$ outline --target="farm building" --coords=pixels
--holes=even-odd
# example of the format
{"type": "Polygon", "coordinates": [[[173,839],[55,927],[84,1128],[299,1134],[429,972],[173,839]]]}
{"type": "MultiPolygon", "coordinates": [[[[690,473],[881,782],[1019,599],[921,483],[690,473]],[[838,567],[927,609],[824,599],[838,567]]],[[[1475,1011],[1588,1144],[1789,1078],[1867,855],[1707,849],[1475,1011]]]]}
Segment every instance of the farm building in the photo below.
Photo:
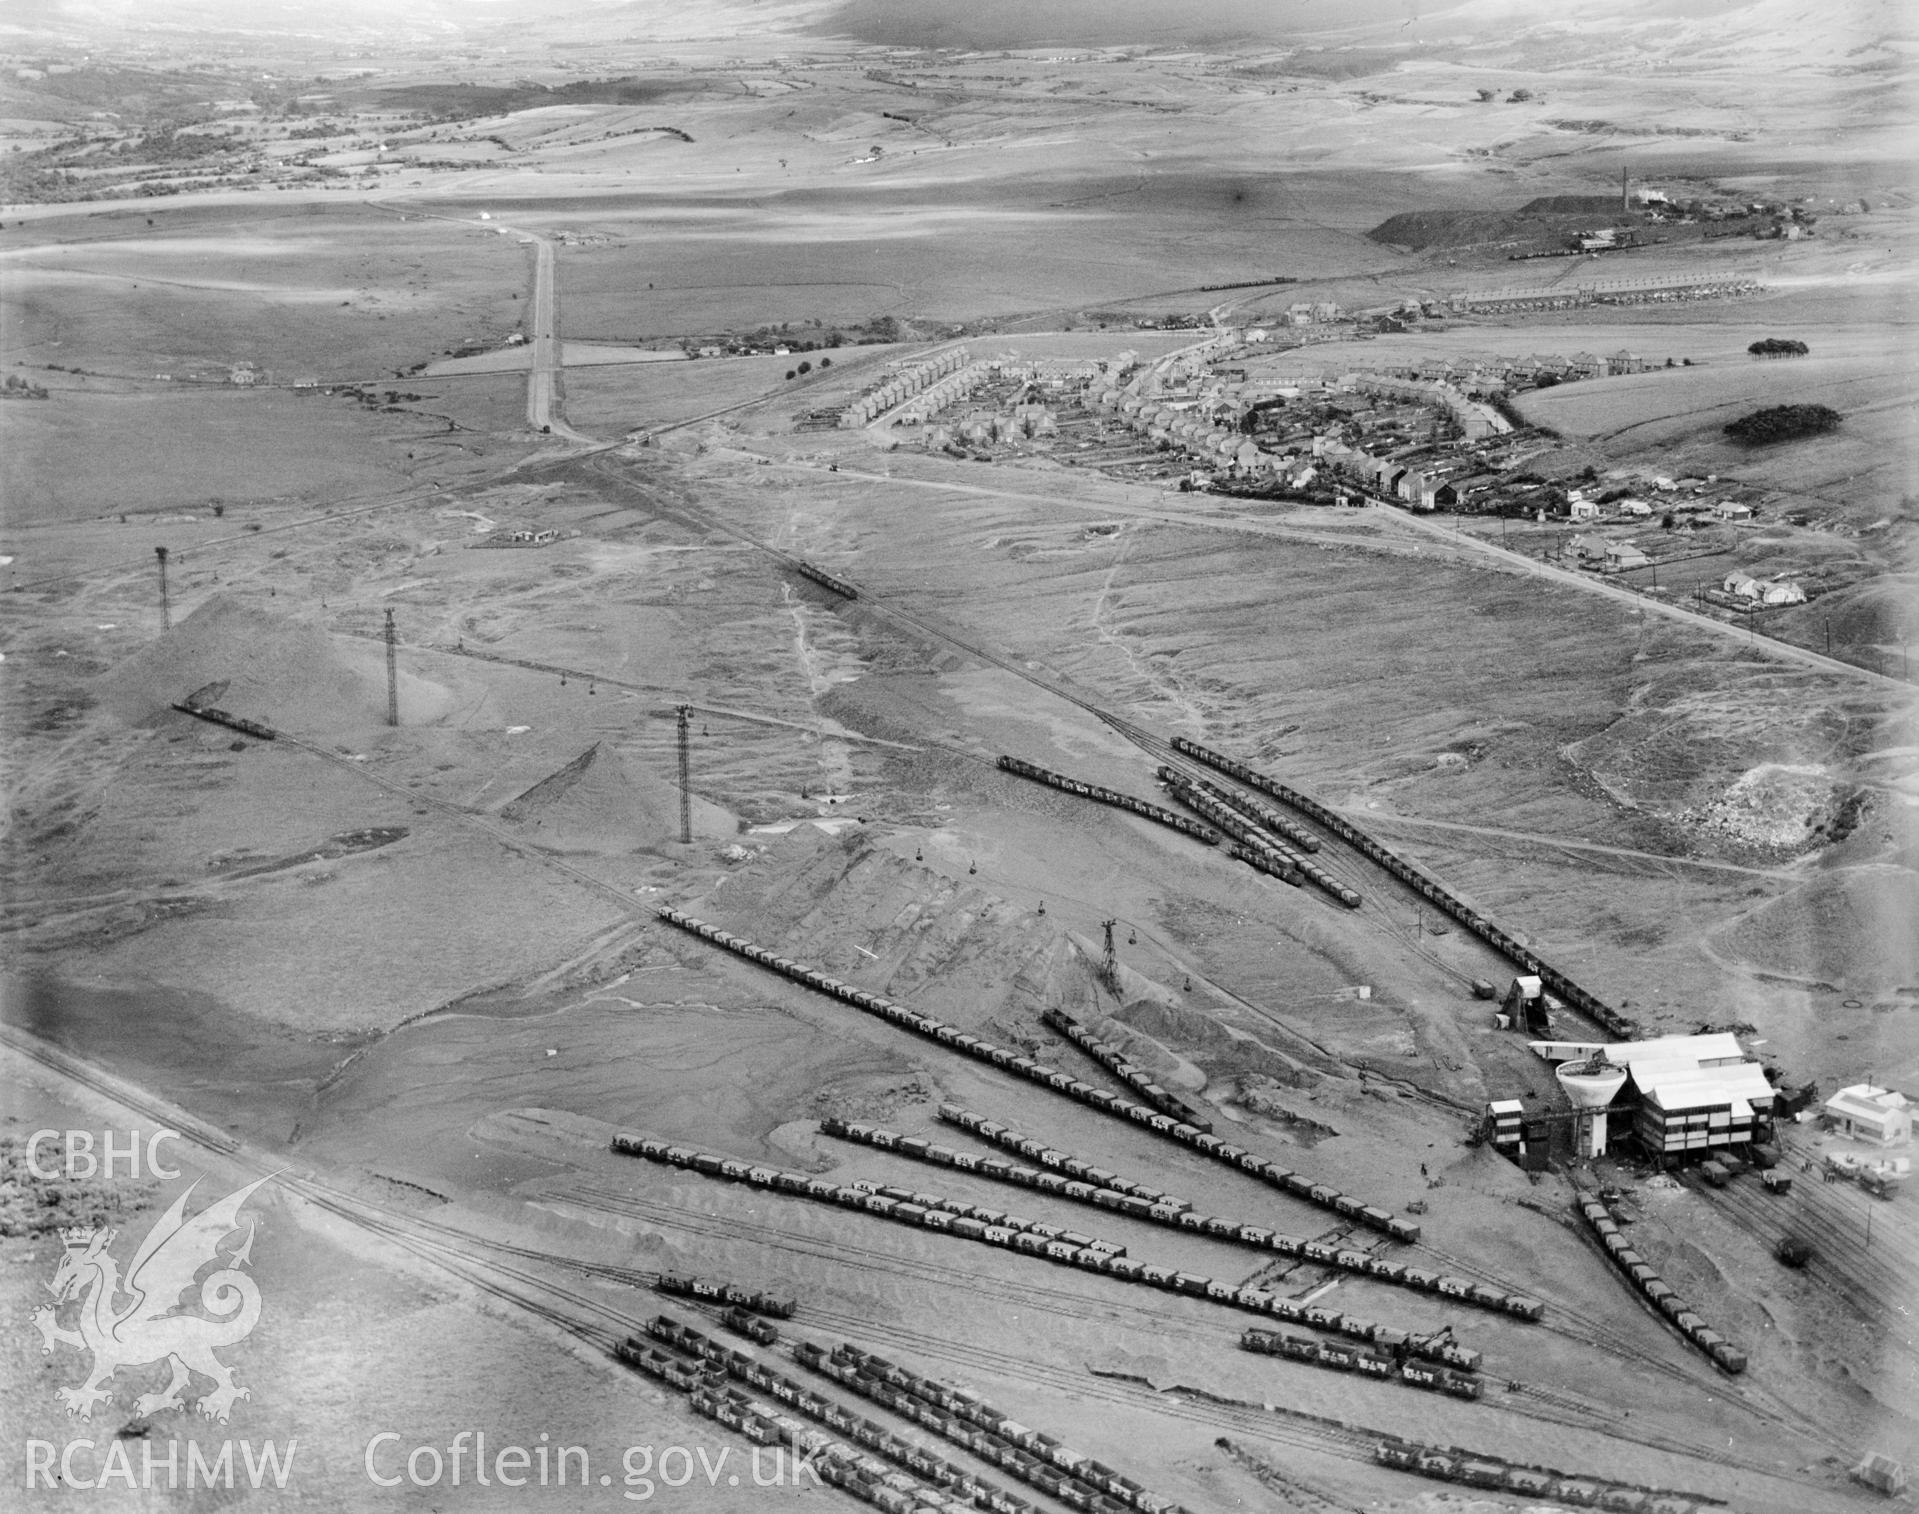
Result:
{"type": "Polygon", "coordinates": [[[1845,1088],[1826,1101],[1824,1107],[1825,1116],[1846,1136],[1884,1146],[1907,1144],[1911,1137],[1912,1121],[1909,1101],[1900,1093],[1866,1083],[1845,1088]]]}
{"type": "Polygon", "coordinates": [[[1618,513],[1629,516],[1642,517],[1649,516],[1652,509],[1651,505],[1643,500],[1629,498],[1615,502],[1618,513]]]}
{"type": "Polygon", "coordinates": [[[1719,519],[1725,521],[1750,520],[1753,514],[1752,507],[1738,500],[1726,499],[1714,504],[1713,513],[1719,519]]]}

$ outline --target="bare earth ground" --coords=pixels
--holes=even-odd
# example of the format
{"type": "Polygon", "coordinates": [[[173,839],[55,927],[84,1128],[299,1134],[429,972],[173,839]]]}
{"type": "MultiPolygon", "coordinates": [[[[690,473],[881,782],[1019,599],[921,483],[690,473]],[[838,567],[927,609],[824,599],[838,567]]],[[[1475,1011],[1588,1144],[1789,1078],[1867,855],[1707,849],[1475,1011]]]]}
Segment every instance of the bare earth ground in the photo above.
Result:
{"type": "MultiPolygon", "coordinates": [[[[200,1153],[211,1191],[283,1167],[254,1267],[274,1309],[233,1360],[250,1384],[231,1434],[301,1440],[300,1494],[323,1507],[424,1506],[428,1495],[372,1488],[359,1462],[371,1435],[445,1447],[460,1428],[530,1444],[546,1429],[608,1470],[614,1488],[542,1491],[552,1507],[608,1506],[629,1444],[746,1445],[526,1307],[619,1331],[658,1307],[617,1270],[685,1269],[799,1295],[792,1335],[851,1340],[950,1379],[1196,1509],[1472,1506],[1371,1464],[1380,1433],[1710,1495],[1754,1512],[1853,1508],[1845,1468],[1866,1451],[1919,1444],[1910,1189],[1880,1205],[1809,1175],[1774,1209],[1739,1190],[1659,1192],[1626,1165],[1582,1175],[1634,1189],[1635,1243],[1753,1362],[1719,1374],[1643,1308],[1570,1223],[1559,1173],[1531,1177],[1463,1137],[1486,1098],[1553,1105],[1551,1077],[1469,990],[1511,971],[1371,865],[1333,844],[1325,859],[1366,897],[1355,913],[1169,832],[1019,781],[993,766],[1000,752],[1154,798],[1154,758],[1098,716],[1184,733],[1269,769],[1355,816],[1653,1031],[1743,1026],[1791,1082],[1919,1081],[1911,705],[1904,692],[1773,657],[1404,530],[1389,513],[1260,506],[1121,483],[1056,463],[1011,468],[895,451],[865,432],[795,431],[921,346],[849,346],[793,382],[795,356],[567,369],[566,421],[604,446],[525,432],[519,374],[393,377],[471,342],[498,346],[530,303],[529,259],[476,217],[613,238],[558,253],[561,332],[610,345],[886,314],[943,338],[947,322],[1005,319],[974,354],[1151,358],[1204,333],[1099,329],[1114,314],[1239,309],[1255,320],[1260,293],[1194,286],[1257,274],[1304,281],[1271,297],[1385,301],[1429,288],[1491,287],[1539,264],[1446,263],[1364,238],[1386,215],[1605,191],[1617,145],[1539,123],[1655,109],[1664,124],[1760,132],[1734,80],[1688,95],[1669,80],[1558,67],[1550,57],[1418,66],[1348,81],[1191,60],[1026,58],[907,91],[833,62],[808,74],[803,109],[756,67],[737,95],[704,94],[670,112],[693,142],[598,135],[639,117],[538,111],[485,123],[525,157],[386,177],[373,204],[292,194],[89,214],[55,207],[0,229],[7,365],[55,392],[4,408],[7,1022],[214,1122],[244,1144],[200,1153]],[[1039,1048],[1078,1076],[1093,1065],[1038,1023],[1060,1005],[1197,1092],[1235,1139],[1395,1211],[1423,1201],[1421,1248],[1393,1248],[1422,1266],[1471,1268],[1545,1300],[1538,1326],[927,1168],[820,1136],[815,1121],[837,1111],[929,1133],[950,1098],[1190,1199],[1299,1234],[1328,1233],[1332,1216],[718,954],[651,920],[674,904],[996,1039],[1039,1048]],[[1235,1351],[1235,1311],[614,1156],[614,1130],[643,1130],[743,1157],[981,1200],[1124,1241],[1136,1256],[1294,1293],[1406,1328],[1453,1327],[1486,1354],[1477,1404],[1235,1351]],[[215,681],[215,702],[287,733],[272,744],[168,706],[215,681]],[[1494,118],[1448,99],[1549,78],[1555,99],[1494,118]],[[694,841],[679,840],[674,706],[690,704],[694,841]],[[385,610],[401,635],[400,725],[386,725],[380,645],[385,610]],[[1773,1262],[1783,1228],[1825,1236],[1822,1264],[1803,1275],[1773,1262]],[[861,585],[856,604],[823,593],[763,548],[815,562],[861,585]],[[1283,1494],[1261,1484],[1214,1442],[1244,1444],[1283,1470],[1283,1494]],[[1092,973],[1108,919],[1125,969],[1117,997],[1092,973]],[[152,548],[169,545],[172,629],[159,625],[152,548]],[[558,529],[551,546],[479,545],[496,528],[558,529]],[[272,371],[258,391],[211,384],[244,359],[272,371]],[[1857,825],[1822,845],[1811,829],[1856,800],[1857,825]]],[[[1775,281],[1763,304],[1458,324],[1441,333],[1310,348],[1292,366],[1389,361],[1392,353],[1631,348],[1704,366],[1566,387],[1535,402],[1610,468],[1736,470],[1759,485],[1829,503],[1855,531],[1821,538],[1887,579],[1910,566],[1910,332],[1901,254],[1747,244],[1724,254],[1775,281]],[[1741,405],[1817,392],[1847,423],[1776,460],[1734,456],[1717,427],[1741,405]],[[1754,334],[1799,334],[1816,349],[1799,366],[1750,363],[1754,334]]],[[[29,1328],[7,1336],[8,1478],[26,1439],[75,1434],[29,1328]]],[[[101,1096],[9,1051],[10,1132],[121,1118],[101,1096]]],[[[1807,168],[1772,138],[1665,142],[1711,161],[1700,173],[1810,194],[1807,168]]],[[[6,1314],[23,1316],[58,1243],[9,1239],[6,1314]]],[[[1869,85],[1794,85],[1809,131],[1868,111],[1869,85]]],[[[686,1487],[658,1501],[717,1509],[834,1492],[686,1487]]],[[[1881,137],[1861,129],[1846,183],[1879,183],[1881,137]]],[[[1869,218],[1910,248],[1909,204],[1869,218]]]]}

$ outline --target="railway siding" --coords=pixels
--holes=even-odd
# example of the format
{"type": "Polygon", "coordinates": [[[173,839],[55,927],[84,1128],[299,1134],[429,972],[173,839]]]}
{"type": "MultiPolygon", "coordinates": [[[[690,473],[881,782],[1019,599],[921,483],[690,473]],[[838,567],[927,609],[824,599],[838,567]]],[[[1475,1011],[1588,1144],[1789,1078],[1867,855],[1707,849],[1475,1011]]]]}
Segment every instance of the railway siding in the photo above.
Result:
{"type": "Polygon", "coordinates": [[[1291,805],[1426,898],[1531,975],[1538,975],[1545,987],[1619,1039],[1632,1039],[1640,1029],[1637,1022],[1604,1002],[1481,915],[1434,878],[1385,847],[1336,812],[1296,790],[1183,736],[1175,736],[1171,743],[1177,751],[1291,805]]]}
{"type": "Polygon", "coordinates": [[[919,1195],[899,1198],[870,1183],[841,1184],[824,1177],[772,1168],[643,1136],[619,1134],[610,1142],[613,1151],[769,1191],[872,1214],[884,1219],[1038,1257],[1049,1262],[1212,1301],[1394,1348],[1467,1371],[1477,1370],[1481,1353],[1451,1340],[1448,1330],[1411,1334],[1362,1317],[1130,1258],[1122,1246],[1006,1214],[919,1195]]]}
{"type": "MultiPolygon", "coordinates": [[[[968,1154],[865,1122],[829,1118],[820,1122],[823,1133],[934,1165],[975,1172],[981,1176],[1045,1192],[1146,1223],[1206,1235],[1412,1290],[1442,1296],[1464,1304],[1533,1322],[1544,1313],[1540,1301],[1457,1276],[1432,1272],[1361,1249],[1293,1236],[1229,1218],[1199,1213],[1182,1200],[1117,1191],[1039,1167],[1027,1167],[991,1156],[968,1163],[968,1154]]],[[[977,1207],[881,1187],[877,1192],[922,1206],[973,1214],[977,1207]]],[[[1119,1255],[1124,1250],[1099,1242],[1119,1255]]]]}
{"type": "Polygon", "coordinates": [[[954,1050],[1046,1086],[1063,1095],[1145,1127],[1314,1204],[1332,1210],[1361,1225],[1407,1242],[1419,1240],[1420,1228],[1408,1220],[1283,1167],[1146,1104],[1130,1100],[872,992],[852,987],[822,972],[782,956],[670,906],[660,906],[658,917],[693,935],[874,1016],[945,1044],[954,1050]]]}

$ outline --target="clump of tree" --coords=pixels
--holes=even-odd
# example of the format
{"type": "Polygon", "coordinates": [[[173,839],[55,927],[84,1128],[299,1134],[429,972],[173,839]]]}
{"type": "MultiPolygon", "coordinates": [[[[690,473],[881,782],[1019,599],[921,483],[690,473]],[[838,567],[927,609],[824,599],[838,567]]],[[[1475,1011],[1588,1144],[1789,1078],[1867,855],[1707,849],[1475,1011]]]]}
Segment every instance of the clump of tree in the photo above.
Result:
{"type": "Polygon", "coordinates": [[[1747,350],[1751,354],[1763,357],[1773,357],[1807,355],[1810,350],[1806,343],[1794,339],[1766,338],[1750,344],[1747,350]]]}
{"type": "Polygon", "coordinates": [[[1739,441],[1755,445],[1795,439],[1827,433],[1837,428],[1843,420],[1839,413],[1824,405],[1782,405],[1756,411],[1725,425],[1724,431],[1739,441]]]}

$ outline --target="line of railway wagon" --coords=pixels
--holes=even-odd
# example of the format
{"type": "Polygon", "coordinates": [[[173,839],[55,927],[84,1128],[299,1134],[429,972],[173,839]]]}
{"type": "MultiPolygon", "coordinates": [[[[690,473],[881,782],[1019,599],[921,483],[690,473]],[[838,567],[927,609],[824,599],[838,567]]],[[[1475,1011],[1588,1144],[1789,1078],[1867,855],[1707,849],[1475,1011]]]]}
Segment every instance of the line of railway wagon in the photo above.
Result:
{"type": "Polygon", "coordinates": [[[1220,827],[1263,862],[1256,860],[1254,864],[1297,887],[1302,879],[1310,881],[1347,908],[1358,909],[1363,902],[1361,894],[1343,884],[1315,862],[1275,840],[1265,829],[1267,822],[1256,815],[1237,797],[1204,780],[1196,780],[1167,765],[1160,765],[1156,774],[1177,800],[1220,827]]]}
{"type": "Polygon", "coordinates": [[[1235,841],[1227,844],[1224,849],[1228,856],[1258,871],[1295,887],[1301,886],[1303,875],[1285,865],[1282,861],[1262,850],[1254,850],[1235,841]]]}
{"type": "Polygon", "coordinates": [[[764,1346],[772,1346],[779,1338],[778,1331],[770,1322],[736,1306],[725,1310],[720,1318],[724,1328],[764,1346]]]}
{"type": "Polygon", "coordinates": [[[1173,811],[1124,793],[1063,775],[1016,757],[1001,754],[996,761],[1000,769],[1060,790],[1128,811],[1180,832],[1211,846],[1219,845],[1219,836],[1213,831],[1173,811]]]}
{"type": "Polygon", "coordinates": [[[1097,1498],[1149,1514],[1172,1514],[1180,1508],[1126,1475],[1064,1444],[1056,1437],[1021,1424],[970,1391],[930,1379],[845,1341],[829,1352],[809,1342],[794,1346],[794,1360],[911,1420],[1038,1487],[1033,1475],[1044,1463],[1097,1498]]]}
{"type": "Polygon", "coordinates": [[[1073,1016],[1056,1007],[1042,1011],[1042,1023],[1064,1036],[1131,1088],[1145,1101],[1163,1113],[1189,1124],[1201,1132],[1211,1133],[1214,1127],[1209,1117],[1185,1097],[1160,1085],[1147,1070],[1130,1061],[1124,1054],[1102,1041],[1073,1016]]]}
{"type": "Polygon", "coordinates": [[[1277,843],[1230,807],[1197,790],[1190,782],[1169,767],[1160,766],[1158,775],[1174,798],[1219,828],[1222,833],[1231,839],[1227,847],[1228,854],[1294,887],[1303,886],[1304,874],[1298,856],[1277,843]]]}
{"type": "Polygon", "coordinates": [[[262,741],[274,741],[278,733],[271,727],[213,706],[176,702],[171,707],[177,711],[207,722],[223,726],[262,741]]]}
{"type": "Polygon", "coordinates": [[[1045,1086],[1065,1096],[1159,1133],[1310,1203],[1336,1211],[1362,1225],[1411,1243],[1421,1238],[1419,1225],[1292,1171],[1152,1107],[1084,1082],[1060,1070],[872,992],[854,987],[669,906],[658,907],[658,917],[695,936],[872,1015],[938,1041],[956,1051],[1045,1086]]]}
{"type": "Polygon", "coordinates": [[[945,1101],[936,1107],[938,1118],[1003,1149],[1025,1157],[1050,1170],[1100,1188],[1170,1206],[1176,1211],[1191,1208],[1189,1200],[1165,1193],[1046,1145],[1043,1141],[953,1103],[945,1101]]]}
{"type": "Polygon", "coordinates": [[[1418,892],[1531,975],[1538,976],[1545,987],[1619,1039],[1630,1039],[1638,1030],[1637,1022],[1610,1007],[1480,914],[1434,878],[1384,846],[1341,815],[1285,784],[1180,735],[1170,742],[1176,750],[1280,801],[1304,814],[1418,892]]]}
{"type": "Polygon", "coordinates": [[[1581,1508],[1597,1508],[1622,1514],[1692,1514],[1702,1504],[1722,1503],[1717,1499],[1645,1488],[1541,1468],[1522,1466],[1490,1456],[1389,1438],[1375,1446],[1375,1460],[1380,1464],[1434,1479],[1546,1499],[1581,1508]]]}
{"type": "Polygon", "coordinates": [[[657,1138],[619,1134],[610,1143],[615,1152],[824,1203],[1042,1258],[1051,1262],[1212,1301],[1332,1333],[1396,1348],[1467,1371],[1477,1370],[1481,1353],[1452,1340],[1414,1335],[1359,1316],[1131,1258],[1123,1245],[1038,1221],[936,1195],[895,1190],[906,1197],[895,1197],[869,1182],[838,1183],[828,1178],[776,1169],[665,1142],[657,1138]]]}
{"type": "MultiPolygon", "coordinates": [[[[1184,1200],[1156,1199],[1096,1186],[1044,1167],[1028,1167],[991,1156],[977,1156],[867,1122],[828,1117],[819,1122],[823,1133],[879,1149],[890,1150],[926,1163],[962,1170],[1116,1212],[1137,1220],[1236,1242],[1413,1290],[1440,1295],[1459,1302],[1530,1321],[1543,1316],[1542,1302],[1457,1276],[1436,1273],[1355,1248],[1283,1234],[1261,1226],[1196,1211],[1184,1200]]],[[[872,1192],[919,1202],[924,1196],[891,1186],[873,1185],[872,1192]]],[[[1047,1150],[1028,1138],[1038,1160],[1047,1150]]]]}
{"type": "Polygon", "coordinates": [[[1398,1381],[1408,1385],[1475,1401],[1483,1396],[1483,1385],[1478,1377],[1406,1358],[1397,1353],[1361,1350],[1338,1343],[1249,1328],[1241,1337],[1241,1349],[1257,1354],[1270,1355],[1380,1379],[1398,1381]]]}
{"type": "Polygon", "coordinates": [[[1747,1354],[1705,1323],[1634,1249],[1604,1204],[1594,1197],[1576,1199],[1576,1206],[1614,1264],[1648,1301],[1693,1345],[1706,1354],[1720,1369],[1733,1376],[1745,1371],[1748,1361],[1747,1354]]]}
{"type": "Polygon", "coordinates": [[[1323,845],[1319,838],[1269,805],[1240,792],[1227,790],[1207,780],[1180,774],[1182,778],[1201,790],[1225,802],[1280,838],[1286,845],[1305,853],[1317,854],[1323,845]]]}
{"type": "MultiPolygon", "coordinates": [[[[614,1352],[623,1362],[689,1395],[692,1407],[760,1444],[785,1443],[806,1459],[824,1482],[841,1487],[890,1514],[972,1506],[998,1514],[1039,1514],[1033,1504],[864,1418],[756,1358],[725,1346],[672,1317],[661,1314],[647,1324],[647,1337],[629,1336],[614,1352]],[[729,1377],[767,1395],[771,1402],[752,1399],[726,1382],[729,1377]],[[827,1427],[825,1433],[805,1425],[786,1408],[827,1427]],[[693,1358],[690,1364],[656,1344],[693,1358]]],[[[1090,1499],[1078,1506],[1092,1514],[1124,1514],[1120,1506],[1095,1510],[1090,1499]]]]}
{"type": "Polygon", "coordinates": [[[797,1309],[797,1300],[760,1291],[748,1291],[729,1283],[709,1280],[686,1274],[664,1273],[653,1283],[656,1291],[675,1296],[686,1297],[721,1306],[736,1307],[780,1319],[792,1319],[797,1309]]]}
{"type": "Polygon", "coordinates": [[[858,589],[852,584],[827,573],[808,562],[798,561],[796,570],[804,577],[838,595],[849,600],[857,601],[860,596],[858,589]]]}

